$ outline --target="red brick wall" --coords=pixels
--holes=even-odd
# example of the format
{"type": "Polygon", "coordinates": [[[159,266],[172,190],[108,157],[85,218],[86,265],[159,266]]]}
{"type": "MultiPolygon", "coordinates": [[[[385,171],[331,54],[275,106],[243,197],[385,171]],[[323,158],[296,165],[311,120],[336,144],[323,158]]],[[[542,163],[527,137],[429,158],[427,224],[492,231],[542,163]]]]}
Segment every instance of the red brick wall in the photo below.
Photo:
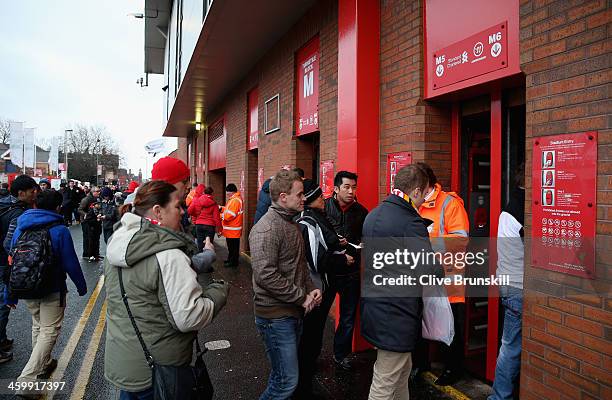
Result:
{"type": "Polygon", "coordinates": [[[612,145],[610,87],[612,76],[610,65],[611,50],[610,31],[611,15],[605,0],[592,1],[522,1],[520,6],[521,42],[520,48],[522,68],[526,76],[527,148],[526,232],[531,232],[531,170],[532,144],[530,138],[547,135],[594,130],[599,131],[597,192],[597,279],[589,280],[532,268],[526,265],[521,382],[521,399],[597,399],[612,398],[612,301],[609,297],[612,260],[611,248],[612,240],[612,145]]]}
{"type": "Polygon", "coordinates": [[[421,1],[389,0],[381,0],[381,25],[380,74],[381,83],[380,146],[380,165],[379,196],[382,200],[386,195],[386,157],[389,152],[410,151],[414,161],[426,161],[433,169],[444,187],[449,189],[450,181],[451,161],[450,157],[451,124],[450,106],[445,104],[427,103],[423,101],[424,88],[423,71],[423,10],[421,1]]]}
{"type": "MultiPolygon", "coordinates": [[[[243,195],[245,202],[245,229],[243,238],[247,237],[254,215],[257,196],[257,173],[259,168],[264,168],[264,177],[268,178],[286,164],[297,166],[301,144],[294,138],[294,106],[295,52],[318,33],[320,40],[319,102],[320,160],[334,159],[336,154],[337,96],[337,0],[322,0],[306,13],[298,23],[272,47],[252,69],[208,115],[206,120],[209,124],[224,114],[227,133],[226,183],[235,183],[239,188],[241,171],[245,172],[245,189],[243,195]],[[247,93],[255,86],[259,87],[259,147],[257,153],[248,153],[247,148],[247,93]],[[281,129],[268,135],[264,135],[264,101],[280,93],[280,109],[281,129]]],[[[306,166],[305,161],[301,160],[300,165],[306,166]]]]}

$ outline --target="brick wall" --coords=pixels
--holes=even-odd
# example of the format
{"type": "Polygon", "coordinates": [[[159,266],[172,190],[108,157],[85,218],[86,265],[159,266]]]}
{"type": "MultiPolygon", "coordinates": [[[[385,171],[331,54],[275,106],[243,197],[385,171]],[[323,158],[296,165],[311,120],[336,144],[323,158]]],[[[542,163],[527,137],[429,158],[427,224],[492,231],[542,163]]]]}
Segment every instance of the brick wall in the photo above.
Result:
{"type": "Polygon", "coordinates": [[[450,106],[442,104],[424,103],[423,98],[424,90],[423,67],[423,10],[421,1],[389,0],[381,0],[381,33],[380,66],[381,91],[380,136],[380,164],[379,199],[386,197],[386,157],[389,152],[410,151],[414,161],[424,161],[430,164],[444,188],[450,188],[451,157],[451,121],[450,106]]]}
{"type": "MultiPolygon", "coordinates": [[[[259,168],[264,168],[264,177],[267,178],[279,170],[283,165],[302,166],[308,172],[311,164],[301,154],[305,143],[294,138],[294,108],[295,52],[318,33],[320,39],[319,102],[320,160],[335,159],[336,154],[337,98],[337,0],[322,0],[307,12],[262,58],[252,69],[219,103],[206,117],[209,124],[224,114],[227,134],[226,182],[240,185],[241,172],[244,171],[245,177],[243,197],[245,201],[245,228],[243,238],[247,237],[254,215],[257,196],[257,174],[259,168]],[[247,93],[256,86],[259,88],[259,143],[257,152],[247,152],[247,93]],[[280,93],[280,130],[267,135],[264,134],[264,101],[280,93]]],[[[246,246],[246,239],[241,245],[246,246]]]]}
{"type": "Polygon", "coordinates": [[[521,382],[521,399],[595,399],[612,398],[612,302],[610,296],[612,225],[612,145],[610,87],[612,76],[611,68],[610,11],[606,0],[592,1],[522,1],[520,6],[521,40],[520,48],[522,69],[526,75],[527,149],[526,232],[531,232],[531,168],[532,146],[530,138],[547,135],[595,130],[599,132],[597,192],[597,278],[592,280],[526,267],[521,382]]]}

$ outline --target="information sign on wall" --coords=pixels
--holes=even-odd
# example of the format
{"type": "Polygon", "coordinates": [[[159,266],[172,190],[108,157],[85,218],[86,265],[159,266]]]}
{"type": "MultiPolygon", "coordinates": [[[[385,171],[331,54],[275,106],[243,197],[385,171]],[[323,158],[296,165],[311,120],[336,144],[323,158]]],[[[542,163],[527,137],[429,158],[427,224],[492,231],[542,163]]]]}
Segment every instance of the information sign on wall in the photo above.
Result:
{"type": "Polygon", "coordinates": [[[317,131],[319,130],[318,115],[319,73],[319,39],[318,36],[314,38],[296,53],[296,80],[297,82],[295,95],[296,99],[296,134],[297,136],[317,131]]]}
{"type": "Polygon", "coordinates": [[[595,266],[596,192],[597,160],[597,132],[569,134],[541,137],[534,139],[532,177],[532,266],[583,277],[594,278],[595,266]]]}
{"type": "Polygon", "coordinates": [[[467,38],[442,49],[435,51],[433,55],[433,62],[429,63],[433,80],[433,87],[434,91],[443,87],[493,71],[508,67],[507,22],[502,22],[467,38]]]}
{"type": "Polygon", "coordinates": [[[402,168],[412,163],[412,156],[410,152],[399,152],[395,153],[389,153],[387,156],[387,193],[391,193],[394,187],[394,181],[398,171],[402,168]]]}
{"type": "Polygon", "coordinates": [[[320,185],[323,192],[324,197],[328,198],[332,196],[334,192],[334,160],[320,161],[320,185]]]}

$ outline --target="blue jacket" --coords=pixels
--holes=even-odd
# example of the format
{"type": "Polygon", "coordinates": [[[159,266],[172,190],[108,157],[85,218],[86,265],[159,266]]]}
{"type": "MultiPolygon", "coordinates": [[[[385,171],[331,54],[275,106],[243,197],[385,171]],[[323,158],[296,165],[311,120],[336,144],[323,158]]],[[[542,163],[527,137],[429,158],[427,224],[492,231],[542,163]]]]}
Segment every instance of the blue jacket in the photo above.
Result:
{"type": "Polygon", "coordinates": [[[49,230],[54,254],[60,267],[55,283],[52,288],[52,292],[67,292],[66,279],[66,274],[68,274],[78,290],[79,295],[84,295],[87,291],[87,285],[77,256],[74,248],[74,244],[69,230],[63,224],[63,216],[51,211],[39,209],[28,209],[17,220],[17,227],[14,233],[12,241],[11,248],[15,245],[22,232],[42,225],[47,225],[56,222],[59,224],[54,226],[49,230]]]}
{"type": "Polygon", "coordinates": [[[263,184],[261,189],[259,193],[254,220],[255,225],[263,215],[265,215],[271,205],[271,197],[269,187],[270,183],[272,179],[268,178],[263,184]]]}

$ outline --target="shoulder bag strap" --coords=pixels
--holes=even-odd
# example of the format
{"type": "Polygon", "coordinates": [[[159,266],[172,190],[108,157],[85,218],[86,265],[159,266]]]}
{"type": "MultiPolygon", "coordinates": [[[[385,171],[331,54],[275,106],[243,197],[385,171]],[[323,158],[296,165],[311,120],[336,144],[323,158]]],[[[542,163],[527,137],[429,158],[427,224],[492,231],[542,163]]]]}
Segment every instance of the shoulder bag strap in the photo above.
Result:
{"type": "Polygon", "coordinates": [[[147,363],[151,369],[154,367],[154,361],[152,356],[148,350],[140,332],[137,326],[134,318],[128,303],[128,298],[126,293],[124,287],[122,276],[122,268],[117,268],[122,299],[125,305],[129,318],[144,352],[147,363]]]}

